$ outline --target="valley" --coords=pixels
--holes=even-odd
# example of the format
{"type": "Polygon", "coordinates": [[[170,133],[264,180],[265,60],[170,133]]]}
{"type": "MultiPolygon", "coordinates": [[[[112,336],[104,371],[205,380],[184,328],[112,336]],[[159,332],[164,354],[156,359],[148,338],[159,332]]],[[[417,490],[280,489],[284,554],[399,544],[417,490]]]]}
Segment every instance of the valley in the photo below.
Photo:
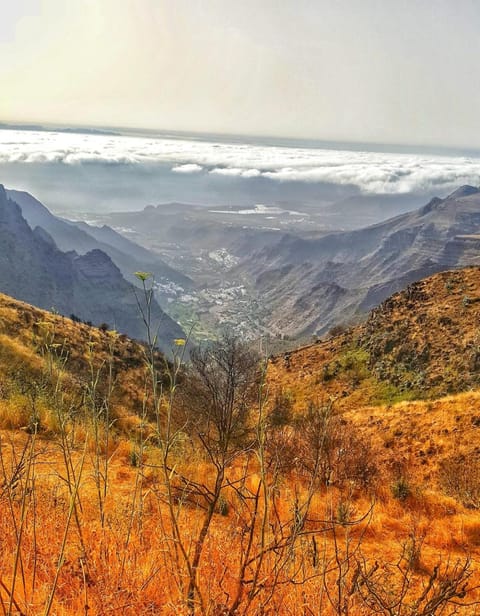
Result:
{"type": "Polygon", "coordinates": [[[0,238],[9,249],[3,253],[2,288],[18,298],[0,295],[0,516],[4,541],[9,547],[0,558],[0,603],[15,605],[18,612],[38,616],[37,605],[68,614],[102,609],[103,602],[127,615],[162,610],[167,614],[254,614],[269,604],[274,613],[313,614],[321,595],[319,614],[337,616],[339,600],[322,591],[346,583],[340,600],[352,616],[389,615],[390,601],[427,610],[434,604],[464,616],[472,616],[479,602],[480,463],[476,441],[480,409],[480,314],[479,189],[465,185],[444,199],[436,198],[419,209],[352,231],[307,230],[293,214],[262,209],[237,215],[174,204],[131,213],[106,215],[94,225],[56,217],[29,193],[0,190],[0,238]],[[11,553],[22,559],[23,577],[12,571],[11,553]],[[55,539],[47,543],[36,534],[38,523],[55,539]],[[272,215],[289,222],[273,228],[272,215]],[[303,611],[295,609],[301,588],[303,611]],[[56,311],[43,312],[54,298],[56,311]],[[51,478],[63,478],[54,490],[51,478]]]}
{"type": "Polygon", "coordinates": [[[238,269],[245,255],[254,255],[258,246],[270,245],[285,234],[296,233],[307,237],[325,234],[322,214],[287,210],[279,207],[256,206],[251,208],[229,208],[219,209],[175,203],[145,208],[143,212],[111,214],[98,217],[90,216],[96,224],[107,224],[126,237],[161,257],[174,270],[194,281],[191,285],[156,279],[156,295],[166,312],[197,340],[215,337],[219,329],[226,327],[249,340],[255,340],[263,336],[272,337],[281,336],[269,322],[268,310],[250,278],[238,269]]]}
{"type": "Polygon", "coordinates": [[[368,312],[391,294],[424,277],[440,271],[479,263],[480,190],[464,185],[445,198],[436,197],[420,208],[359,229],[332,231],[324,227],[321,207],[314,215],[311,206],[295,210],[260,205],[250,208],[212,208],[174,203],[146,207],[143,211],[103,214],[87,223],[70,221],[51,214],[47,208],[28,193],[9,190],[8,195],[19,202],[22,212],[32,229],[40,229],[62,250],[75,250],[82,255],[95,250],[105,252],[129,282],[138,287],[137,271],[151,273],[155,296],[162,309],[195,341],[214,339],[225,328],[252,342],[263,339],[271,349],[291,348],[324,336],[333,328],[362,322],[368,312]]]}
{"type": "Polygon", "coordinates": [[[273,346],[291,338],[303,343],[317,336],[323,336],[334,326],[359,323],[368,312],[392,293],[433,272],[480,263],[476,230],[480,229],[478,214],[480,200],[478,188],[464,186],[443,199],[436,197],[420,208],[368,226],[347,231],[324,229],[320,208],[316,218],[277,208],[256,207],[249,210],[211,210],[202,206],[172,205],[149,206],[140,212],[109,214],[98,220],[110,225],[136,242],[159,254],[175,270],[189,276],[195,282],[189,289],[158,286],[158,296],[165,310],[185,328],[197,327],[201,338],[225,324],[253,340],[261,336],[269,338],[273,346]]]}

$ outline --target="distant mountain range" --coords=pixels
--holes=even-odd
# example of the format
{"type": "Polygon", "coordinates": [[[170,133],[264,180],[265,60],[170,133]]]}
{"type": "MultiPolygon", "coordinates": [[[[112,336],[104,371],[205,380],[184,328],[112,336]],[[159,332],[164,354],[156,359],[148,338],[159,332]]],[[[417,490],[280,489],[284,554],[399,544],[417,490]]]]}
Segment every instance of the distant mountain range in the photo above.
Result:
{"type": "Polygon", "coordinates": [[[272,244],[243,260],[238,269],[241,274],[250,278],[268,310],[271,325],[280,331],[293,336],[324,333],[335,324],[355,321],[391,294],[424,277],[443,270],[480,263],[480,189],[470,186],[463,186],[444,199],[434,198],[424,207],[363,229],[329,234],[317,239],[306,239],[287,233],[272,244]]]}
{"type": "Polygon", "coordinates": [[[21,207],[22,214],[32,229],[38,226],[44,229],[51,235],[59,249],[63,251],[74,250],[81,255],[95,249],[101,250],[111,257],[126,279],[138,284],[134,274],[137,271],[144,271],[152,273],[156,281],[171,281],[188,288],[192,283],[189,277],[177,271],[165,263],[159,256],[124,237],[106,225],[98,227],[81,222],[72,222],[53,215],[41,202],[27,192],[14,190],[6,190],[8,196],[21,207]]]}
{"type": "MultiPolygon", "coordinates": [[[[282,228],[281,222],[289,219],[289,214],[266,208],[247,215],[233,209],[222,211],[173,203],[105,217],[117,228],[129,228],[128,239],[109,226],[97,227],[56,217],[29,193],[12,190],[2,192],[2,242],[0,291],[44,308],[54,307],[63,314],[71,313],[98,324],[103,321],[137,338],[144,334],[134,299],[135,271],[152,272],[157,281],[178,285],[180,297],[173,292],[168,301],[182,301],[180,308],[187,313],[190,300],[200,318],[212,318],[213,328],[235,319],[249,321],[250,300],[256,311],[251,320],[262,335],[269,332],[297,339],[327,333],[334,325],[356,323],[386,298],[411,283],[442,270],[480,264],[480,189],[464,185],[444,199],[434,198],[421,208],[360,229],[327,233],[313,227],[311,232],[295,224],[282,228]],[[216,251],[221,249],[227,257],[220,265],[216,251]]],[[[155,304],[156,315],[162,322],[161,340],[164,346],[174,338],[183,336],[181,329],[155,304]]],[[[356,204],[344,203],[345,215],[356,204]]]]}
{"type": "Polygon", "coordinates": [[[69,133],[94,135],[115,136],[121,135],[120,133],[112,130],[83,127],[52,127],[39,124],[20,124],[0,122],[0,130],[11,130],[43,132],[69,133]]]}
{"type": "MultiPolygon", "coordinates": [[[[178,204],[164,204],[135,212],[111,214],[107,220],[116,227],[128,227],[136,240],[169,256],[169,263],[215,291],[215,286],[245,285],[245,296],[255,299],[257,312],[251,319],[259,331],[296,339],[325,334],[332,326],[357,322],[387,297],[417,280],[440,271],[480,263],[480,190],[471,186],[463,186],[443,199],[435,197],[425,206],[405,212],[415,201],[370,197],[345,200],[304,217],[290,216],[286,210],[281,216],[268,207],[245,215],[233,208],[212,209],[178,204]],[[384,216],[386,211],[396,215],[375,224],[350,230],[326,232],[322,217],[345,220],[344,226],[349,229],[363,216],[366,221],[384,216]],[[224,248],[235,258],[218,274],[208,258],[208,250],[224,248]]],[[[235,309],[235,300],[222,300],[232,313],[235,309]]]]}
{"type": "MultiPolygon", "coordinates": [[[[120,267],[128,270],[131,277],[136,270],[170,273],[168,266],[162,270],[162,262],[107,228],[96,230],[90,236],[83,225],[78,226],[54,217],[42,204],[26,193],[7,191],[0,184],[0,292],[4,293],[42,308],[55,311],[67,316],[74,315],[79,318],[97,325],[104,323],[132,337],[141,339],[145,337],[145,330],[135,296],[135,288],[122,274],[120,267]],[[125,251],[131,249],[131,256],[125,251]],[[113,258],[118,259],[118,263],[114,263],[113,258]]],[[[159,345],[166,350],[170,349],[174,339],[185,336],[181,327],[166,315],[155,300],[152,304],[152,325],[159,330],[159,345]]]]}

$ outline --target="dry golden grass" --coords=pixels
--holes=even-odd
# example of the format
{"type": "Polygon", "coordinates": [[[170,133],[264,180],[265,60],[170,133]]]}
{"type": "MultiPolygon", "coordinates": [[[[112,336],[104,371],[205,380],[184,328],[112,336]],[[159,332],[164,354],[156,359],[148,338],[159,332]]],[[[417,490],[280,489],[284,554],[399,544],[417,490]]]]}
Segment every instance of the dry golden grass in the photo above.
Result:
{"type": "MultiPolygon", "coordinates": [[[[32,404],[32,397],[41,402],[50,401],[56,391],[62,391],[64,405],[78,406],[85,395],[86,388],[93,387],[93,380],[99,380],[96,386],[99,395],[104,395],[111,373],[112,387],[110,401],[115,410],[118,427],[135,423],[143,407],[145,388],[144,348],[140,344],[114,332],[103,332],[96,328],[72,321],[68,318],[46,312],[0,294],[0,402],[17,395],[18,404],[0,406],[0,427],[21,427],[27,425],[21,413],[14,410],[9,416],[9,408],[23,404],[27,415],[32,404]]],[[[56,417],[47,406],[41,410],[42,428],[56,430],[56,417]]]]}
{"type": "MultiPolygon", "coordinates": [[[[14,596],[18,608],[11,613],[43,614],[59,562],[63,535],[67,527],[65,550],[51,612],[56,615],[99,614],[186,614],[171,554],[171,530],[160,471],[155,470],[157,453],[151,448],[146,453],[146,466],[141,472],[130,464],[131,443],[121,438],[111,443],[108,493],[104,508],[106,517],[102,526],[95,482],[94,446],[90,440],[78,492],[78,527],[73,518],[68,525],[70,499],[61,449],[55,440],[37,437],[32,454],[33,467],[28,482],[25,469],[11,492],[5,489],[5,482],[32,437],[20,431],[1,431],[1,445],[3,474],[0,501],[0,536],[3,544],[0,559],[0,598],[7,607],[12,583],[16,547],[20,545],[20,565],[17,572],[14,596]],[[23,512],[24,519],[20,544],[18,538],[23,512]]],[[[322,561],[332,564],[336,546],[341,558],[347,548],[359,551],[368,562],[396,562],[402,552],[414,540],[421,544],[416,558],[414,588],[419,588],[440,560],[471,558],[473,571],[472,585],[480,581],[480,512],[463,508],[459,503],[435,490],[419,486],[419,491],[404,500],[394,499],[389,489],[379,489],[371,514],[357,526],[336,526],[336,538],[327,529],[328,521],[337,518],[341,503],[348,502],[348,519],[361,518],[372,506],[370,497],[358,491],[352,495],[334,487],[319,490],[315,493],[305,529],[307,533],[284,564],[286,577],[293,574],[297,561],[312,578],[300,584],[281,583],[263,608],[254,600],[246,613],[283,614],[336,614],[325,598],[319,611],[324,579],[320,565],[313,566],[312,536],[322,561]]],[[[240,556],[249,518],[231,491],[226,494],[228,511],[215,514],[201,564],[199,578],[202,591],[207,600],[206,614],[220,614],[220,608],[235,591],[240,556]]],[[[306,489],[300,477],[292,474],[278,486],[276,515],[285,520],[290,519],[296,497],[301,500],[306,489]]],[[[203,510],[201,501],[187,499],[178,510],[180,528],[186,544],[192,546],[202,520],[203,510]]],[[[178,458],[178,468],[193,480],[204,481],[210,465],[198,460],[178,458]]],[[[272,552],[264,562],[265,585],[271,582],[275,556],[272,552]]],[[[83,453],[80,438],[71,455],[73,466],[78,469],[83,453]]],[[[370,613],[361,602],[352,600],[349,613],[357,615],[370,613]]],[[[248,487],[254,491],[260,478],[253,465],[248,487]]],[[[230,470],[232,478],[241,473],[242,459],[230,470]]],[[[335,588],[337,574],[334,569],[325,578],[335,588]]],[[[480,599],[475,590],[468,599],[480,599]]],[[[475,614],[470,608],[459,613],[475,614]]]]}
{"type": "MultiPolygon", "coordinates": [[[[43,312],[1,296],[0,309],[0,614],[25,616],[189,614],[193,609],[186,592],[189,580],[186,560],[177,559],[180,542],[190,558],[199,542],[208,504],[205,494],[214,489],[215,469],[200,441],[181,431],[171,447],[168,468],[164,465],[164,450],[155,428],[142,347],[131,341],[43,312]],[[96,421],[99,410],[109,413],[108,424],[96,421]]],[[[432,579],[440,562],[445,584],[456,562],[470,559],[470,587],[480,585],[480,510],[465,508],[460,499],[444,492],[439,467],[456,454],[472,460],[477,454],[476,436],[480,425],[480,392],[474,391],[427,401],[385,403],[391,393],[366,369],[365,356],[351,345],[355,333],[280,357],[269,364],[267,379],[271,402],[279,391],[291,397],[294,421],[303,415],[310,401],[323,403],[333,397],[340,428],[366,445],[373,470],[371,483],[334,476],[313,486],[299,456],[307,450],[287,450],[290,437],[296,448],[306,436],[295,422],[269,435],[267,450],[285,439],[285,449],[266,454],[267,470],[261,448],[245,448],[226,465],[226,479],[208,530],[198,570],[195,611],[209,616],[274,615],[317,616],[387,614],[361,598],[369,582],[387,596],[409,580],[403,616],[426,616],[437,612],[407,609],[432,579]],[[309,502],[308,515],[301,517],[302,504],[309,502]],[[231,606],[240,589],[241,599],[234,611],[231,606]],[[242,570],[247,549],[253,558],[242,570]]],[[[457,608],[460,615],[472,616],[480,611],[475,605],[457,608]]],[[[480,600],[480,591],[474,587],[464,599],[470,604],[480,600]]]]}

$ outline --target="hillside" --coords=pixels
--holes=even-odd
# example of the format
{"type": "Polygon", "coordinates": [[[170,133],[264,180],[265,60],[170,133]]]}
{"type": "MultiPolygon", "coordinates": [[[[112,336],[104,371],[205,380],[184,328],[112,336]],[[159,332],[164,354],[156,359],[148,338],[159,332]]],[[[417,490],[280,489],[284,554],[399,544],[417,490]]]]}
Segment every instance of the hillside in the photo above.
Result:
{"type": "Polygon", "coordinates": [[[332,325],[357,321],[394,292],[433,273],[456,267],[478,264],[480,260],[477,234],[480,228],[480,190],[474,187],[463,186],[444,199],[434,198],[424,207],[369,227],[353,231],[329,234],[317,239],[306,239],[292,235],[285,235],[242,262],[238,269],[244,275],[254,279],[254,286],[261,297],[273,328],[288,335],[297,336],[314,333],[324,335],[332,325]],[[283,293],[278,293],[279,284],[283,293]]]}
{"type": "Polygon", "coordinates": [[[0,599],[6,613],[29,615],[107,613],[221,616],[272,614],[302,616],[307,614],[367,616],[373,613],[389,616],[396,604],[406,616],[436,616],[448,612],[472,616],[480,597],[478,589],[480,553],[480,462],[476,437],[480,424],[480,391],[455,393],[478,383],[466,353],[474,336],[480,285],[479,267],[435,275],[392,297],[372,314],[364,326],[270,360],[263,387],[256,354],[239,340],[225,339],[190,357],[189,365],[177,370],[157,353],[150,364],[148,349],[118,334],[102,331],[0,295],[0,535],[2,539],[0,599]],[[395,370],[399,351],[422,362],[425,379],[414,385],[395,370]],[[437,379],[446,360],[445,347],[453,342],[448,360],[457,366],[455,377],[443,386],[437,379]],[[428,343],[429,353],[416,353],[428,343]],[[438,397],[445,388],[453,394],[438,397]]]}
{"type": "MultiPolygon", "coordinates": [[[[119,421],[141,414],[143,394],[140,385],[144,371],[145,354],[143,346],[123,335],[110,331],[104,331],[37,308],[0,293],[0,366],[2,411],[6,411],[10,400],[15,401],[8,420],[13,428],[28,424],[29,410],[35,401],[31,396],[37,396],[45,413],[44,426],[56,424],[48,409],[58,384],[55,379],[61,378],[62,388],[71,402],[76,399],[78,404],[87,389],[92,386],[92,379],[98,380],[98,395],[104,395],[108,388],[108,378],[115,382],[111,401],[119,421]]],[[[163,359],[159,354],[158,362],[163,364],[163,359]]]]}
{"type": "Polygon", "coordinates": [[[405,398],[431,398],[476,388],[480,386],[480,339],[477,327],[480,317],[480,267],[471,267],[439,273],[410,285],[404,290],[391,296],[371,312],[365,323],[332,338],[272,358],[269,373],[273,382],[292,391],[301,399],[329,395],[339,398],[338,403],[342,408],[350,408],[359,403],[387,402],[405,398]]]}
{"type": "MultiPolygon", "coordinates": [[[[104,323],[134,338],[142,339],[146,334],[135,296],[135,287],[124,279],[120,271],[107,254],[97,248],[81,256],[74,251],[64,252],[60,251],[51,236],[42,227],[36,227],[33,231],[22,216],[20,207],[6,195],[4,188],[0,185],[0,238],[2,249],[0,256],[0,291],[44,309],[53,310],[68,316],[73,314],[85,321],[90,321],[97,325],[104,323]]],[[[184,336],[182,329],[162,311],[154,299],[151,307],[153,328],[159,327],[159,343],[164,350],[170,350],[173,339],[184,336]]]]}

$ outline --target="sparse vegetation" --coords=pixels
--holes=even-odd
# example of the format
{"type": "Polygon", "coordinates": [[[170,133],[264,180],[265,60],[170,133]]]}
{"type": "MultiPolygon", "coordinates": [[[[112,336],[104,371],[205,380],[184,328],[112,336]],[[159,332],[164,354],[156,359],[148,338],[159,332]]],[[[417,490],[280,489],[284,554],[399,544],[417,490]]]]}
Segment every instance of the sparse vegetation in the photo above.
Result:
{"type": "Polygon", "coordinates": [[[410,485],[408,481],[404,476],[400,476],[392,483],[391,487],[391,491],[394,498],[403,501],[408,498],[411,494],[411,489],[410,485]]]}
{"type": "Polygon", "coordinates": [[[446,493],[458,499],[465,507],[479,509],[480,507],[480,460],[476,454],[467,457],[458,453],[448,457],[441,462],[439,470],[440,482],[446,493]]]}
{"type": "MultiPolygon", "coordinates": [[[[105,332],[7,300],[0,304],[1,335],[0,362],[0,533],[3,549],[0,558],[0,613],[11,615],[124,614],[247,615],[252,614],[392,615],[473,614],[480,596],[477,590],[480,522],[475,499],[474,474],[461,473],[474,447],[470,436],[480,412],[480,398],[476,392],[428,403],[418,401],[369,407],[364,404],[379,395],[379,382],[369,372],[369,354],[346,338],[335,360],[325,352],[330,379],[321,379],[322,363],[302,382],[295,353],[290,354],[288,369],[275,360],[271,364],[230,335],[192,352],[189,367],[180,361],[189,344],[177,341],[171,362],[157,353],[148,314],[149,277],[145,277],[147,345],[142,346],[112,332],[105,332]]],[[[470,456],[468,469],[476,468],[470,456]]]]}

